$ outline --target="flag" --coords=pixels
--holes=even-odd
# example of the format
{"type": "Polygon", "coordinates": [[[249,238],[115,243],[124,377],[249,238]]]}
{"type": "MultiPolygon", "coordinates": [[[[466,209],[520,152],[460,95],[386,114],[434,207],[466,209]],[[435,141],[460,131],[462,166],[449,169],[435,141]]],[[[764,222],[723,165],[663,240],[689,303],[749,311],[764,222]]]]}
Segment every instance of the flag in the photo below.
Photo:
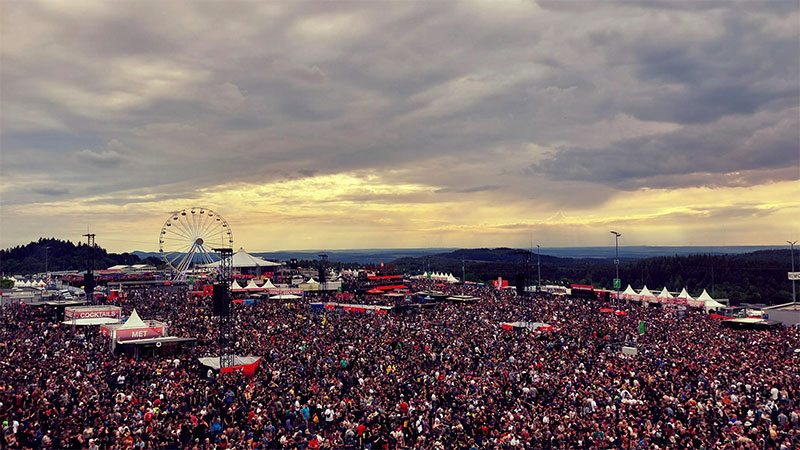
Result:
{"type": "Polygon", "coordinates": [[[639,334],[644,334],[645,332],[645,321],[641,320],[639,322],[638,328],[639,334]]]}
{"type": "Polygon", "coordinates": [[[326,315],[323,315],[322,324],[323,325],[327,324],[326,323],[326,315]]]}

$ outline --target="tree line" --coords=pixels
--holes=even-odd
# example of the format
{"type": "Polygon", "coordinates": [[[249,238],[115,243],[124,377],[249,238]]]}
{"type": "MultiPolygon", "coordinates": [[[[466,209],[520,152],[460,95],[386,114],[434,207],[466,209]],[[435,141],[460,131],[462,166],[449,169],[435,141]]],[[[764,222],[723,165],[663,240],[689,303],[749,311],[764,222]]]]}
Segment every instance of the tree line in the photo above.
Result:
{"type": "MultiPolygon", "coordinates": [[[[26,245],[0,250],[0,273],[10,276],[15,275],[24,275],[36,273],[44,273],[45,271],[84,270],[88,267],[89,249],[88,245],[84,243],[74,243],[70,241],[53,238],[41,238],[26,245]]],[[[158,266],[164,263],[160,259],[152,257],[142,259],[135,255],[128,253],[110,253],[96,245],[92,250],[92,254],[95,269],[105,269],[114,265],[125,264],[149,264],[158,266]]]]}
{"type": "MultiPolygon", "coordinates": [[[[651,291],[659,291],[664,287],[673,292],[686,288],[692,296],[698,296],[704,288],[714,298],[729,298],[734,305],[742,302],[776,304],[792,301],[792,287],[786,276],[791,267],[791,254],[788,250],[765,250],[742,254],[670,256],[620,261],[619,272],[623,290],[628,284],[638,290],[646,284],[651,291]]],[[[463,270],[468,281],[485,282],[501,277],[513,285],[518,277],[525,275],[524,254],[515,249],[500,248],[496,249],[468,249],[416,258],[402,258],[394,261],[399,273],[420,273],[427,269],[439,272],[450,272],[461,279],[463,270]]],[[[615,265],[611,259],[581,258],[563,258],[541,255],[541,272],[542,284],[584,284],[611,289],[615,275],[615,265]]],[[[527,285],[534,285],[538,282],[537,256],[534,252],[529,256],[527,270],[527,285]]]]}

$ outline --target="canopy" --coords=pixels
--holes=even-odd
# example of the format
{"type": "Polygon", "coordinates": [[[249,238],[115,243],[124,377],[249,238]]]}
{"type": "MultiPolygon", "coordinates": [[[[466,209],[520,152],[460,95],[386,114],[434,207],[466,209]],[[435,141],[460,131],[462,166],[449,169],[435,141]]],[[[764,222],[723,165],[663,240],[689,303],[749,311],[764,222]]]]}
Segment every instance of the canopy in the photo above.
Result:
{"type": "Polygon", "coordinates": [[[144,328],[148,327],[139,316],[135,309],[134,309],[131,314],[127,321],[120,327],[118,329],[144,328]]]}
{"type": "Polygon", "coordinates": [[[669,293],[669,292],[666,287],[664,287],[658,296],[658,298],[666,299],[670,299],[674,297],[669,293]]]}
{"type": "MultiPolygon", "coordinates": [[[[258,257],[253,256],[247,252],[241,247],[232,257],[232,267],[236,268],[249,267],[274,267],[282,265],[276,262],[268,261],[258,257]]],[[[201,267],[218,267],[221,261],[215,261],[215,262],[203,265],[201,267]]]]}
{"type": "Polygon", "coordinates": [[[707,301],[705,303],[705,309],[708,310],[715,310],[720,308],[724,308],[727,307],[723,304],[712,299],[713,300],[707,301]]]}
{"type": "Polygon", "coordinates": [[[683,288],[681,292],[678,294],[677,298],[686,299],[692,301],[690,300],[694,300],[688,293],[686,289],[687,288],[683,288]]]}
{"type": "Polygon", "coordinates": [[[704,309],[707,311],[725,307],[725,305],[720,303],[715,300],[709,295],[705,289],[704,289],[702,293],[697,300],[704,302],[704,309]]]}
{"type": "Polygon", "coordinates": [[[316,284],[318,283],[312,276],[309,280],[304,283],[305,284],[316,284]]]}
{"type": "Polygon", "coordinates": [[[235,279],[231,284],[231,291],[244,291],[248,290],[246,288],[241,286],[235,279]]]}
{"type": "Polygon", "coordinates": [[[265,287],[259,287],[255,282],[253,279],[250,279],[248,284],[246,285],[244,289],[248,291],[258,291],[266,289],[265,287]]]}
{"type": "Polygon", "coordinates": [[[627,287],[622,293],[624,295],[638,295],[635,291],[631,286],[629,283],[627,287]]]}
{"type": "Polygon", "coordinates": [[[280,294],[278,295],[273,295],[269,297],[270,299],[283,300],[299,299],[303,297],[297,295],[291,294],[280,294]]]}
{"type": "Polygon", "coordinates": [[[698,298],[698,300],[701,300],[705,302],[712,301],[713,301],[713,298],[709,295],[705,289],[704,289],[702,293],[698,298]]]}
{"type": "Polygon", "coordinates": [[[270,281],[272,280],[267,279],[267,281],[260,287],[263,289],[272,289],[276,288],[274,284],[270,281]]]}
{"type": "Polygon", "coordinates": [[[655,297],[655,295],[648,289],[646,285],[645,285],[641,291],[639,293],[640,296],[645,297],[655,297]]]}

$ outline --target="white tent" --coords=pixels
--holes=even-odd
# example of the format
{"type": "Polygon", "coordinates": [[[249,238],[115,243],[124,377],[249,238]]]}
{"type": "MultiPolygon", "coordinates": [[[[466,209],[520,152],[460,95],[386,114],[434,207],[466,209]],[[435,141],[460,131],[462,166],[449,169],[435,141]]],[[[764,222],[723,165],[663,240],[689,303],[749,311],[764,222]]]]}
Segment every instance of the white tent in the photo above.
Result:
{"type": "Polygon", "coordinates": [[[47,285],[46,284],[43,280],[40,280],[38,286],[40,289],[44,289],[47,285]]]}
{"type": "Polygon", "coordinates": [[[672,299],[673,297],[669,292],[666,287],[664,287],[658,296],[659,299],[672,299]]]}
{"type": "Polygon", "coordinates": [[[281,300],[286,300],[299,299],[303,297],[297,295],[291,294],[279,294],[277,295],[272,295],[269,297],[270,299],[281,300]]]}
{"type": "Polygon", "coordinates": [[[701,300],[705,302],[707,301],[711,301],[714,299],[707,293],[708,292],[704,289],[702,293],[698,298],[698,300],[701,300]]]}
{"type": "Polygon", "coordinates": [[[271,289],[276,288],[274,284],[270,281],[272,280],[267,279],[267,281],[260,287],[263,289],[271,289]]]}
{"type": "Polygon", "coordinates": [[[622,295],[638,295],[629,283],[627,287],[622,293],[622,295]]]}
{"type": "Polygon", "coordinates": [[[704,308],[706,311],[719,309],[720,308],[724,308],[725,306],[715,300],[709,295],[705,289],[704,289],[702,293],[697,300],[704,302],[704,308]]]}
{"type": "Polygon", "coordinates": [[[139,316],[135,309],[134,309],[131,314],[127,321],[121,326],[117,329],[132,329],[130,328],[136,329],[147,328],[148,326],[139,316]]]}
{"type": "Polygon", "coordinates": [[[248,290],[246,288],[241,286],[235,279],[231,284],[231,291],[244,291],[248,290]]]}
{"type": "Polygon", "coordinates": [[[254,279],[250,279],[248,284],[246,285],[244,289],[248,291],[258,291],[266,289],[264,287],[260,287],[255,283],[254,279]]]}
{"type": "Polygon", "coordinates": [[[318,282],[312,277],[304,284],[317,284],[318,282]]]}
{"type": "MultiPolygon", "coordinates": [[[[232,255],[232,265],[234,268],[253,267],[273,267],[280,266],[280,263],[269,261],[251,255],[242,248],[232,255]]],[[[219,260],[212,263],[203,265],[201,267],[216,267],[220,264],[219,260]]]]}
{"type": "Polygon", "coordinates": [[[676,298],[685,299],[688,305],[692,307],[703,307],[706,303],[698,299],[694,299],[687,291],[686,288],[683,288],[676,298]]]}
{"type": "Polygon", "coordinates": [[[445,281],[446,281],[449,283],[457,283],[460,281],[450,273],[447,277],[445,281]]]}
{"type": "Polygon", "coordinates": [[[639,295],[643,297],[648,297],[653,298],[656,296],[647,288],[646,284],[641,291],[640,290],[639,295]]]}

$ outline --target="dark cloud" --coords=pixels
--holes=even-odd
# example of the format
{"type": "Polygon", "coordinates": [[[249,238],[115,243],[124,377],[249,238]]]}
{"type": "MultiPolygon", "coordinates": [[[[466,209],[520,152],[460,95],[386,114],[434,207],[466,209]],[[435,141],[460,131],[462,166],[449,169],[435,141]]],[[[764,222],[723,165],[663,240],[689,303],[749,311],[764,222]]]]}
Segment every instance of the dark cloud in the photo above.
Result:
{"type": "Polygon", "coordinates": [[[33,188],[32,192],[46,196],[52,197],[56,197],[65,195],[70,193],[69,189],[61,187],[41,187],[37,188],[33,188]]]}
{"type": "Polygon", "coordinates": [[[439,194],[446,193],[472,193],[492,191],[496,191],[502,189],[502,186],[494,185],[485,185],[481,186],[477,186],[465,188],[444,188],[436,190],[435,193],[439,194]]]}
{"type": "MultiPolygon", "coordinates": [[[[3,63],[0,68],[2,167],[21,176],[42,176],[71,187],[64,198],[146,189],[170,197],[243,180],[253,183],[356,171],[393,171],[394,181],[432,185],[441,193],[467,194],[490,191],[500,199],[525,198],[538,204],[591,205],[612,197],[616,190],[689,185],[755,185],[789,178],[798,161],[799,10],[795,2],[511,2],[500,7],[440,2],[385,3],[285,3],[197,4],[175,1],[156,9],[142,8],[140,2],[91,4],[67,9],[35,2],[7,3],[0,27],[3,63]],[[117,169],[114,177],[86,177],[84,168],[117,169]]],[[[4,202],[26,203],[31,187],[21,184],[4,190],[4,202]]]]}
{"type": "Polygon", "coordinates": [[[102,168],[113,168],[118,166],[126,159],[123,155],[116,151],[112,150],[95,151],[87,149],[76,152],[76,156],[82,161],[94,166],[102,168]]]}
{"type": "Polygon", "coordinates": [[[800,127],[800,117],[796,108],[781,114],[765,114],[752,120],[733,118],[712,124],[682,128],[678,131],[624,140],[602,148],[562,148],[530,167],[531,172],[544,174],[553,179],[570,179],[609,184],[622,189],[655,188],[671,188],[685,186],[732,186],[761,184],[766,182],[795,179],[797,171],[783,169],[800,167],[800,153],[798,149],[798,131],[800,127]]]}

